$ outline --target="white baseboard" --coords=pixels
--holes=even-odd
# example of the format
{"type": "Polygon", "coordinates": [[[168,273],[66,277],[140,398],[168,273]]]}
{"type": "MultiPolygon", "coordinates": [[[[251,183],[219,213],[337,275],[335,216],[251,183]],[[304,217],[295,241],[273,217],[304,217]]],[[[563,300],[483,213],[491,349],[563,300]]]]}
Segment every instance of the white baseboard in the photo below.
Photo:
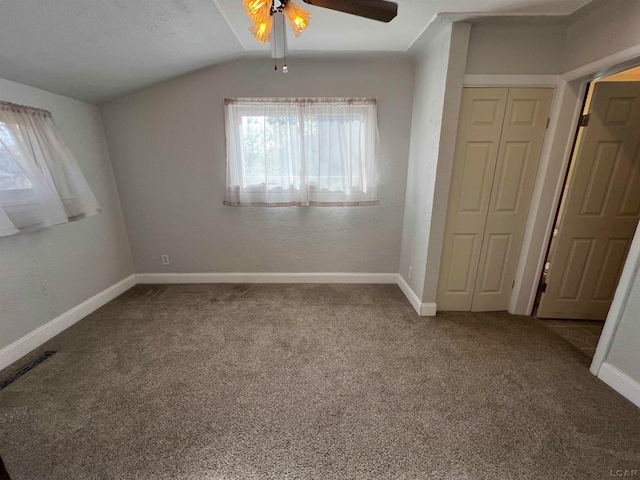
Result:
{"type": "Polygon", "coordinates": [[[329,283],[344,284],[348,283],[367,284],[397,284],[397,274],[393,273],[146,273],[136,275],[138,283],[147,284],[192,283],[329,283]]]}
{"type": "Polygon", "coordinates": [[[370,284],[397,284],[401,289],[419,315],[424,316],[436,316],[436,303],[422,303],[416,294],[401,276],[396,273],[145,273],[136,275],[137,283],[146,284],[199,283],[328,283],[339,284],[343,283],[370,284]]]}
{"type": "Polygon", "coordinates": [[[640,407],[640,383],[639,383],[616,368],[605,362],[602,365],[598,373],[598,378],[629,400],[637,406],[640,407]]]}
{"type": "Polygon", "coordinates": [[[437,305],[434,303],[422,303],[420,299],[409,285],[399,273],[397,276],[397,284],[403,292],[409,301],[416,311],[420,316],[435,316],[437,311],[437,305]]]}
{"type": "Polygon", "coordinates": [[[41,345],[121,294],[136,284],[136,275],[132,275],[95,295],[79,305],[66,312],[30,333],[15,342],[0,350],[0,371],[41,345]]]}
{"type": "Polygon", "coordinates": [[[418,312],[420,316],[426,316],[430,317],[432,316],[436,316],[437,310],[437,304],[435,303],[422,303],[421,306],[420,311],[418,312]]]}

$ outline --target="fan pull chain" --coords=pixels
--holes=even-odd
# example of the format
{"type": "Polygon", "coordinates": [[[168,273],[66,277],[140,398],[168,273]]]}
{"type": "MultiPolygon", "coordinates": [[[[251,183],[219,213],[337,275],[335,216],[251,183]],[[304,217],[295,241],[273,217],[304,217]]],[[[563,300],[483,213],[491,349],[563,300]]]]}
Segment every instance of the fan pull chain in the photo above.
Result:
{"type": "Polygon", "coordinates": [[[274,24],[273,34],[274,50],[275,53],[274,57],[274,71],[278,71],[277,60],[277,23],[274,18],[274,20],[273,24],[274,24]]]}
{"type": "Polygon", "coordinates": [[[282,70],[283,74],[287,74],[288,73],[287,60],[287,43],[286,26],[284,21],[284,19],[282,23],[283,25],[283,54],[283,58],[284,64],[282,70]]]}
{"type": "Polygon", "coordinates": [[[273,28],[272,35],[274,46],[274,71],[278,71],[277,60],[277,23],[274,16],[275,6],[275,0],[272,0],[271,15],[273,18],[273,28]]]}

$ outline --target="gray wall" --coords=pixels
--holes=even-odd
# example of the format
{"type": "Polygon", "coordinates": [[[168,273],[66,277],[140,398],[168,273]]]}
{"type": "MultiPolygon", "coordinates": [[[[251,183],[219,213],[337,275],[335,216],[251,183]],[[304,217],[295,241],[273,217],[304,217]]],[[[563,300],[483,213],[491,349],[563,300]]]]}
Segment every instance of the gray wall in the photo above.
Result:
{"type": "Polygon", "coordinates": [[[399,272],[420,300],[424,288],[431,212],[439,146],[439,138],[442,118],[451,32],[451,25],[435,25],[428,28],[424,35],[416,57],[414,94],[409,161],[407,179],[404,217],[402,231],[402,240],[399,272]],[[412,278],[408,276],[409,266],[413,269],[412,278]]]}
{"type": "Polygon", "coordinates": [[[77,222],[52,227],[36,232],[0,238],[0,350],[51,320],[133,273],[133,267],[120,206],[98,107],[12,82],[0,79],[0,99],[42,107],[50,110],[63,137],[74,153],[86,178],[103,210],[101,214],[77,222]]]}
{"type": "Polygon", "coordinates": [[[466,73],[473,74],[557,74],[562,73],[564,60],[563,55],[567,27],[554,20],[512,19],[486,19],[482,23],[472,25],[466,69],[466,73]],[[486,24],[493,21],[498,24],[486,24]],[[509,25],[500,24],[507,21],[509,25]]]}
{"type": "Polygon", "coordinates": [[[636,271],[634,279],[629,292],[628,301],[623,312],[607,356],[605,361],[615,367],[640,384],[640,271],[636,271]]]}
{"type": "Polygon", "coordinates": [[[587,64],[604,57],[621,51],[627,48],[640,44],[640,1],[634,0],[595,0],[576,12],[570,18],[564,56],[565,72],[587,64]]]}
{"type": "Polygon", "coordinates": [[[193,73],[106,104],[101,109],[129,235],[136,271],[140,273],[169,272],[398,272],[413,90],[413,67],[410,60],[386,55],[381,57],[326,59],[289,59],[289,74],[274,73],[271,60],[246,58],[193,73]],[[239,96],[377,96],[381,150],[381,205],[372,207],[240,208],[222,206],[225,182],[225,150],[223,98],[239,96]],[[165,253],[170,256],[171,266],[162,268],[159,256],[165,253]]]}
{"type": "Polygon", "coordinates": [[[449,55],[446,73],[446,85],[439,142],[439,151],[429,224],[429,238],[424,288],[423,293],[423,303],[435,303],[443,243],[448,200],[454,159],[465,67],[468,51],[470,32],[470,25],[466,23],[456,23],[452,27],[449,55]]]}
{"type": "Polygon", "coordinates": [[[416,59],[415,83],[411,137],[399,273],[424,303],[435,302],[435,285],[437,281],[441,246],[444,221],[441,210],[446,214],[446,207],[455,139],[455,134],[470,27],[466,24],[432,24],[414,48],[416,59]],[[410,265],[413,269],[412,279],[407,275],[410,265]],[[425,298],[425,289],[433,294],[425,298]],[[436,181],[442,182],[438,188],[436,181]],[[449,132],[453,126],[453,135],[449,132]]]}
{"type": "Polygon", "coordinates": [[[625,49],[640,44],[640,29],[638,23],[640,16],[640,2],[636,0],[595,0],[567,17],[498,17],[473,20],[466,70],[470,74],[561,74],[625,49]]]}

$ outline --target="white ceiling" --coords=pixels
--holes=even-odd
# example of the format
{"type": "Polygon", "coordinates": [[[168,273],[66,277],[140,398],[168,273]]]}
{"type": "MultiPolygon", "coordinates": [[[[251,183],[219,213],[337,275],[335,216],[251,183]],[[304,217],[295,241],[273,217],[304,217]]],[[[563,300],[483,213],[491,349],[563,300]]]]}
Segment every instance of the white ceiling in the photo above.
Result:
{"type": "MultiPolygon", "coordinates": [[[[268,50],[267,46],[258,43],[248,34],[249,21],[239,0],[0,0],[0,77],[94,103],[100,103],[149,85],[250,52],[268,50]]],[[[302,5],[313,14],[308,30],[298,39],[290,35],[288,45],[291,50],[332,52],[339,51],[406,51],[438,13],[460,13],[540,15],[567,15],[591,0],[396,0],[399,5],[399,16],[388,24],[373,21],[308,5],[302,5]]]]}
{"type": "MultiPolygon", "coordinates": [[[[313,15],[308,28],[298,39],[291,34],[287,37],[289,50],[312,51],[406,51],[436,15],[443,13],[472,13],[503,15],[511,14],[542,15],[568,15],[591,0],[394,0],[398,5],[398,16],[389,23],[378,22],[306,4],[301,0],[294,0],[313,15]]],[[[269,50],[269,46],[257,42],[251,35],[248,29],[251,23],[247,17],[241,0],[215,0],[246,51],[256,51],[269,50]]]]}

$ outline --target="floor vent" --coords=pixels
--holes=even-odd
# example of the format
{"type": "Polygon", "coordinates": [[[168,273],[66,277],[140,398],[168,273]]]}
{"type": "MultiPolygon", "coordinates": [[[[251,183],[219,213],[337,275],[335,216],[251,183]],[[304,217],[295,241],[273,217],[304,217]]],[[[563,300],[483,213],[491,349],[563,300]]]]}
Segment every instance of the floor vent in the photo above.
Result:
{"type": "Polygon", "coordinates": [[[41,363],[51,356],[57,352],[54,351],[48,351],[23,368],[8,378],[0,382],[0,390],[5,388],[22,376],[27,373],[41,363]]]}

